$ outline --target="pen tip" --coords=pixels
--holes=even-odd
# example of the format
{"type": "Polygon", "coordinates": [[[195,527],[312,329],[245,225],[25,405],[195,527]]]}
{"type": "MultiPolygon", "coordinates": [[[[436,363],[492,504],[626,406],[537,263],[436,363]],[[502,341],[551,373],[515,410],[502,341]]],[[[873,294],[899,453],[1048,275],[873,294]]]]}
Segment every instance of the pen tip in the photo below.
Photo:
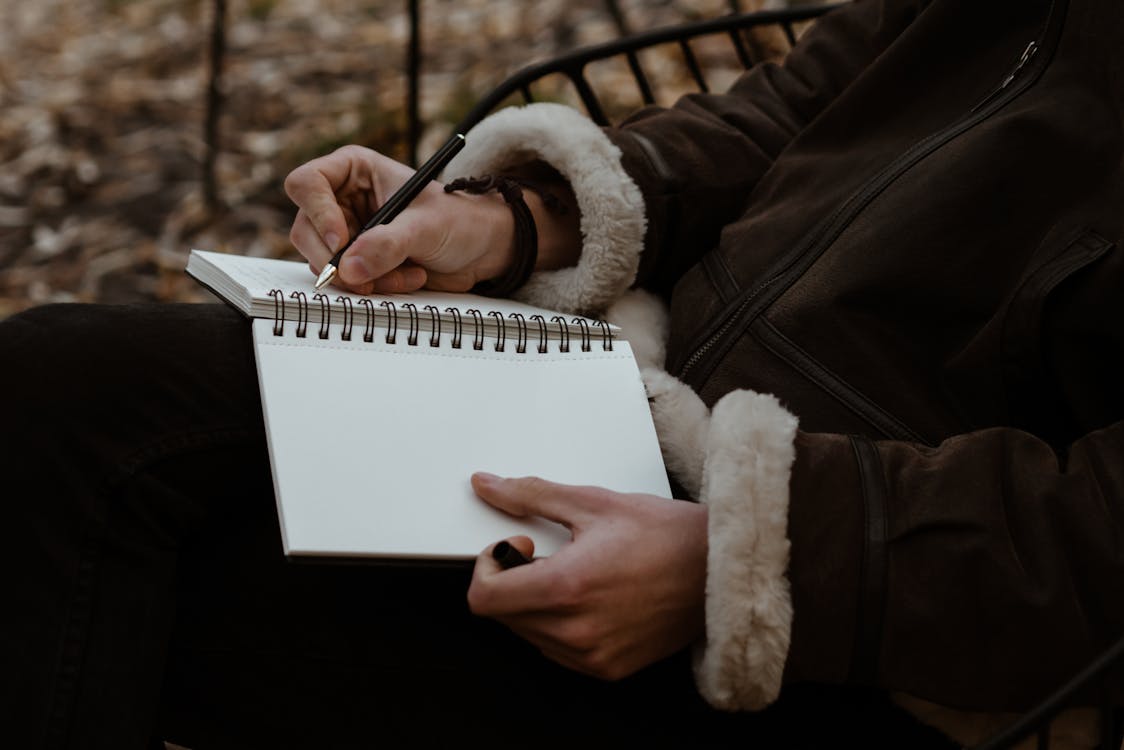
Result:
{"type": "Polygon", "coordinates": [[[315,287],[318,291],[331,282],[337,274],[337,267],[329,263],[319,275],[315,283],[315,287]]]}

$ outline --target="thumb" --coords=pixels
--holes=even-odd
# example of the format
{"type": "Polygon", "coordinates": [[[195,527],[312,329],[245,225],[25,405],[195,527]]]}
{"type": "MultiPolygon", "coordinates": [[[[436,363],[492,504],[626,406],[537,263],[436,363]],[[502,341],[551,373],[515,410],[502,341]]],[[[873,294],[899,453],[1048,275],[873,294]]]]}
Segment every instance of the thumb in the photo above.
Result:
{"type": "Polygon", "coordinates": [[[503,478],[484,472],[478,472],[472,475],[472,485],[477,495],[494,507],[516,516],[536,515],[558,523],[574,532],[587,525],[607,501],[607,492],[599,488],[573,486],[554,483],[537,477],[503,478]]]}
{"type": "Polygon", "coordinates": [[[420,212],[407,209],[391,222],[373,227],[369,230],[358,235],[342,259],[339,268],[342,279],[347,283],[354,285],[381,280],[397,271],[412,274],[407,280],[413,288],[388,288],[394,284],[376,285],[381,292],[397,292],[412,291],[424,284],[426,276],[425,269],[417,265],[407,263],[413,253],[425,253],[428,236],[425,225],[427,217],[420,212]]]}

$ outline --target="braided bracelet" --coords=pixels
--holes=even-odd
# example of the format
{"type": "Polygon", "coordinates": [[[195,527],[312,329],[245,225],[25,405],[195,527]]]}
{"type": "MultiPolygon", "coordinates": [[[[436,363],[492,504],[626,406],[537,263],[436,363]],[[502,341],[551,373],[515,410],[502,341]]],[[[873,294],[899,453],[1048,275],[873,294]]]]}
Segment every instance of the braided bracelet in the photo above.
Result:
{"type": "Polygon", "coordinates": [[[555,196],[532,184],[504,176],[489,175],[482,177],[470,177],[455,179],[444,186],[446,193],[461,191],[472,194],[482,194],[494,190],[498,191],[512,211],[514,222],[514,245],[515,261],[500,277],[479,282],[471,289],[474,293],[495,297],[508,297],[529,279],[536,265],[538,253],[538,238],[534,217],[523,196],[523,188],[530,188],[539,194],[548,209],[562,211],[566,208],[561,205],[555,196]]]}

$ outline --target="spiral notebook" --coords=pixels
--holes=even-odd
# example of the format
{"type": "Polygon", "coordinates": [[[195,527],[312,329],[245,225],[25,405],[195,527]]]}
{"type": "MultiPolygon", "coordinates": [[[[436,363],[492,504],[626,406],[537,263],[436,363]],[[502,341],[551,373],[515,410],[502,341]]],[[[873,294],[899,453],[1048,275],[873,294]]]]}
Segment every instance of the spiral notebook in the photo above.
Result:
{"type": "Polygon", "coordinates": [[[307,264],[193,250],[186,271],[253,320],[255,352],[285,555],[294,556],[457,560],[473,558],[490,543],[520,533],[533,538],[538,556],[549,555],[571,538],[567,529],[543,519],[518,519],[491,508],[473,494],[468,478],[476,470],[507,476],[535,475],[558,482],[671,496],[644,390],[629,344],[615,327],[601,321],[569,316],[511,301],[462,294],[360,295],[316,292],[307,264]]]}

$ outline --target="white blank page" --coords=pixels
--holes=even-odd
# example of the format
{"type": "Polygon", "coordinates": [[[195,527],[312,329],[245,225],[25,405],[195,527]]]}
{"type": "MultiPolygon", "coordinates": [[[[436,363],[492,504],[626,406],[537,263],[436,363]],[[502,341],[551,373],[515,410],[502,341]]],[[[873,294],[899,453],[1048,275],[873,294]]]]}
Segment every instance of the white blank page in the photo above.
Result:
{"type": "Polygon", "coordinates": [[[548,555],[571,538],[565,528],[540,519],[516,519],[491,508],[473,494],[468,478],[476,470],[507,476],[537,475],[556,482],[594,485],[671,497],[643,387],[627,341],[614,341],[614,352],[605,352],[595,337],[592,352],[573,351],[517,354],[510,339],[504,353],[493,352],[491,339],[483,351],[450,348],[448,336],[440,348],[431,348],[423,336],[417,346],[385,343],[380,335],[372,342],[316,339],[315,330],[299,340],[288,326],[283,336],[273,336],[273,320],[254,320],[255,348],[283,539],[287,555],[460,559],[473,558],[489,544],[518,533],[533,537],[538,556],[548,555]]]}

